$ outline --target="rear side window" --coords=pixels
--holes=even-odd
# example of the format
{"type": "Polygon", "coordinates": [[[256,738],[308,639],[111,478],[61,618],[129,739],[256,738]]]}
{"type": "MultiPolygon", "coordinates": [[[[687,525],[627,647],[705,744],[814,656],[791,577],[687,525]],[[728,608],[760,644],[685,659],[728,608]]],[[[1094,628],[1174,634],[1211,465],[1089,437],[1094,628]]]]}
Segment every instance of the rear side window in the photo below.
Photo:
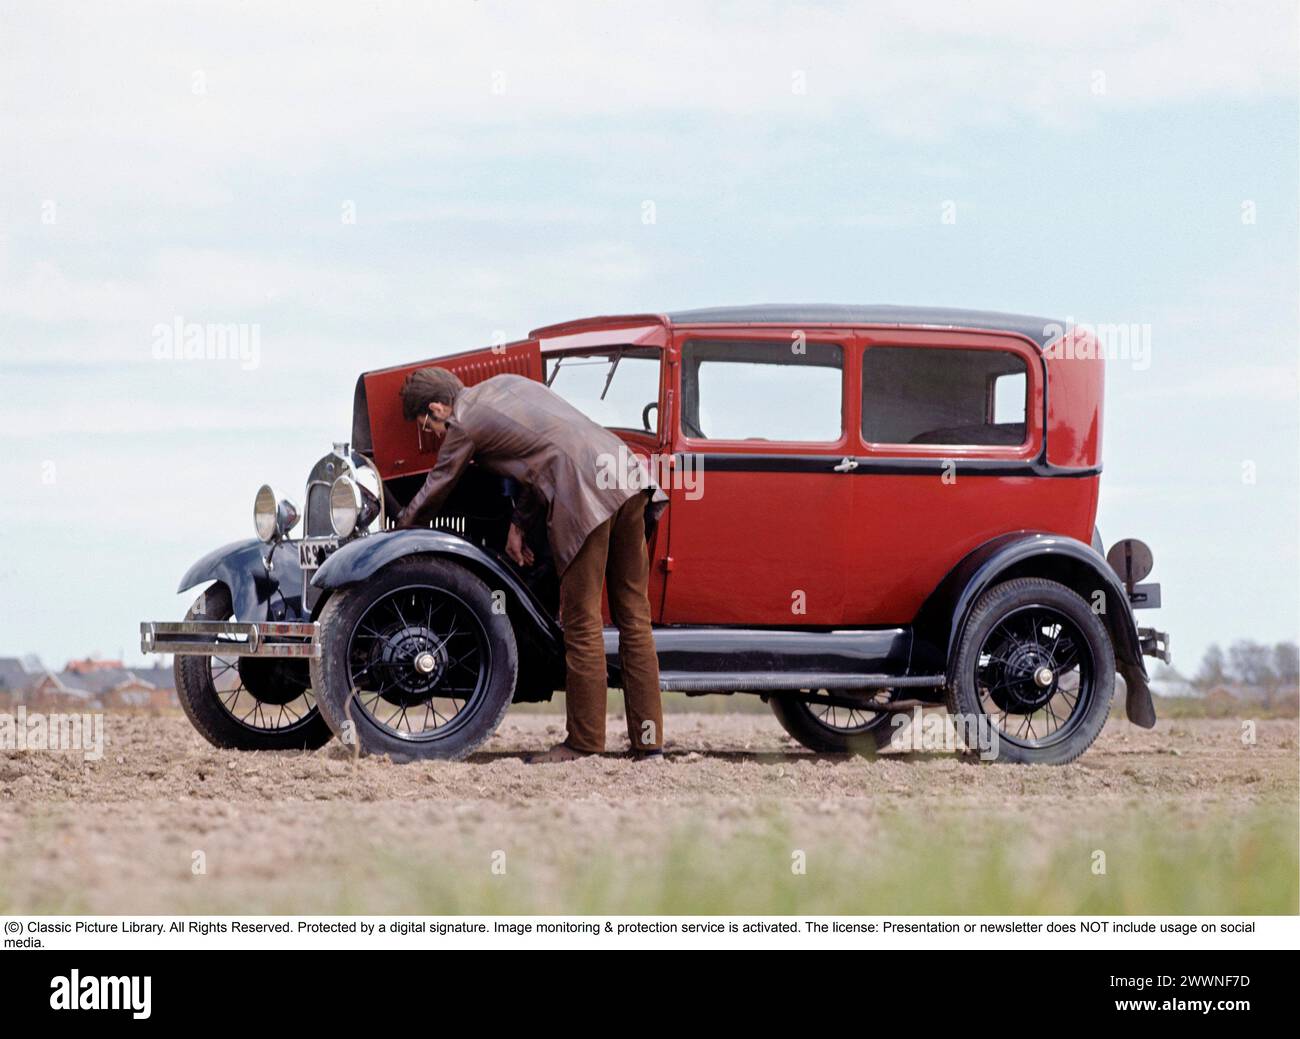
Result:
{"type": "Polygon", "coordinates": [[[797,350],[788,342],[710,341],[693,340],[683,346],[681,430],[689,437],[703,439],[802,442],[833,442],[842,436],[843,363],[842,348],[835,344],[807,343],[797,350]]]}
{"type": "Polygon", "coordinates": [[[1020,446],[1026,439],[1027,367],[1021,356],[1007,351],[912,347],[868,347],[863,354],[862,434],[866,442],[901,445],[1020,446]]]}

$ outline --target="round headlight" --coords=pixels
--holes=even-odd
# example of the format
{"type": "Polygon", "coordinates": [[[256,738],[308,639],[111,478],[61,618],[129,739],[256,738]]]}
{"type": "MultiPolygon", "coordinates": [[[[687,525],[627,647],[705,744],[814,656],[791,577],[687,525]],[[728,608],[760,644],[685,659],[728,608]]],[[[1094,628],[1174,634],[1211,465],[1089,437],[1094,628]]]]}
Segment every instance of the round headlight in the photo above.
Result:
{"type": "Polygon", "coordinates": [[[330,514],[333,530],[340,537],[348,537],[355,531],[361,513],[363,501],[358,485],[349,476],[340,476],[333,482],[330,492],[330,514]]]}
{"type": "Polygon", "coordinates": [[[263,541],[269,543],[274,540],[277,534],[277,504],[275,496],[271,488],[267,485],[263,485],[256,494],[254,506],[254,518],[255,528],[258,538],[263,541]]]}

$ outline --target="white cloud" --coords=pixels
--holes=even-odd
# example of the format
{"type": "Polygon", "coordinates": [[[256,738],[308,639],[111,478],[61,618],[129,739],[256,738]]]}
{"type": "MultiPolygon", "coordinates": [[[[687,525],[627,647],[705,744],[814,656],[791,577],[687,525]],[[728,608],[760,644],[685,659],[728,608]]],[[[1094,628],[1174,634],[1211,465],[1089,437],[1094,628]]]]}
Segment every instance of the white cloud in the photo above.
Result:
{"type": "Polygon", "coordinates": [[[19,191],[75,199],[89,164],[101,189],[146,205],[174,201],[218,207],[229,199],[223,173],[270,168],[290,177],[311,175],[327,157],[364,156],[374,147],[399,160],[404,150],[434,160],[441,151],[463,155],[469,139],[500,151],[532,145],[529,121],[541,116],[558,123],[613,117],[646,128],[665,113],[722,123],[741,118],[801,122],[834,116],[902,135],[935,135],[968,125],[1028,118],[1056,125],[1093,117],[1109,106],[1150,106],[1220,94],[1286,94],[1294,88],[1295,7],[1279,1],[1242,8],[1210,2],[1158,5],[1106,2],[1068,6],[1008,1],[975,5],[894,2],[882,4],[521,4],[457,1],[431,4],[206,4],[199,8],[149,4],[10,6],[0,50],[0,137],[24,141],[23,160],[13,172],[19,191]],[[1093,71],[1107,75],[1104,98],[1091,93],[1093,71]],[[795,93],[795,75],[802,75],[807,92],[795,93]]]}
{"type": "Polygon", "coordinates": [[[356,341],[351,330],[328,332],[330,322],[367,321],[376,325],[397,320],[413,328],[433,326],[458,349],[490,343],[498,329],[513,339],[536,325],[538,312],[556,306],[551,277],[561,271],[572,287],[589,293],[644,283],[651,271],[646,258],[624,244],[595,240],[550,248],[536,241],[512,251],[508,265],[479,256],[467,262],[454,251],[426,256],[414,266],[372,270],[360,254],[327,265],[306,256],[271,256],[252,250],[162,248],[136,277],[106,279],[68,274],[60,264],[47,260],[33,260],[24,271],[13,261],[0,275],[0,317],[47,326],[52,332],[32,337],[8,336],[0,360],[8,364],[150,362],[154,326],[183,318],[186,322],[258,324],[264,357],[366,357],[373,344],[356,341]],[[327,330],[305,337],[296,327],[305,315],[327,330]]]}

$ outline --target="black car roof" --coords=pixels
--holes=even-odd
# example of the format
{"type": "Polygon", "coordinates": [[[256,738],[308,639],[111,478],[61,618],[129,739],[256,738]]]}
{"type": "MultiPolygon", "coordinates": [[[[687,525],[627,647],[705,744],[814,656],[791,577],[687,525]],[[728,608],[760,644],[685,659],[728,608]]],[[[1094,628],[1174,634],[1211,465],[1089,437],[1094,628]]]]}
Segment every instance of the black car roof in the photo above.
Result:
{"type": "Polygon", "coordinates": [[[670,312],[666,316],[674,325],[721,324],[802,324],[917,326],[947,328],[970,328],[1015,333],[1025,336],[1043,348],[1059,336],[1065,327],[1065,322],[1038,316],[959,308],[903,306],[899,305],[760,304],[756,305],[713,307],[670,312]]]}

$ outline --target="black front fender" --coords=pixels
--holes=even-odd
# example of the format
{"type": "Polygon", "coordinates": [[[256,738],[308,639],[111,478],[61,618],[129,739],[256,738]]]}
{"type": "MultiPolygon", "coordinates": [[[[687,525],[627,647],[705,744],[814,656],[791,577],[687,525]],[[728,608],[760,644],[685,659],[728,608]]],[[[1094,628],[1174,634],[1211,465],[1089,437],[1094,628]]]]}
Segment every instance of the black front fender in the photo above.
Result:
{"type": "Polygon", "coordinates": [[[279,544],[273,549],[270,570],[263,559],[268,547],[256,538],[229,544],[212,551],[193,564],[181,579],[177,591],[181,593],[202,583],[216,581],[226,585],[230,592],[236,620],[246,623],[271,620],[307,620],[302,604],[303,578],[296,547],[290,544],[279,544]]]}
{"type": "Polygon", "coordinates": [[[505,590],[541,634],[556,645],[562,643],[562,634],[554,620],[525,584],[500,558],[467,540],[449,532],[427,529],[410,529],[369,535],[344,544],[328,558],[312,578],[313,587],[326,591],[333,591],[364,580],[385,566],[401,558],[421,554],[455,558],[477,573],[495,587],[505,590]]]}
{"type": "Polygon", "coordinates": [[[956,652],[973,606],[983,592],[995,584],[1017,577],[1043,577],[1066,584],[1099,612],[1110,633],[1115,651],[1117,667],[1127,686],[1126,714],[1133,723],[1149,728],[1156,722],[1136,621],[1124,586],[1101,554],[1088,544],[1060,535],[1029,531],[1000,535],[974,550],[950,571],[924,605],[916,621],[918,654],[951,675],[956,652]]]}

